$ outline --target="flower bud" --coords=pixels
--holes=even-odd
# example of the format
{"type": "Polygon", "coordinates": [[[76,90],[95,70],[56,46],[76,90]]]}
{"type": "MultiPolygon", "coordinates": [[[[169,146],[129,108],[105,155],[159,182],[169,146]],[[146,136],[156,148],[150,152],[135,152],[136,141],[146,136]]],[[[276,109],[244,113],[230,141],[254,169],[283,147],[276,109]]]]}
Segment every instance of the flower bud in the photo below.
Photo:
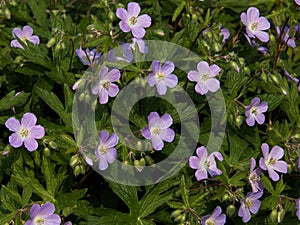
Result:
{"type": "Polygon", "coordinates": [[[85,97],[85,102],[88,103],[89,103],[91,98],[89,94],[86,94],[85,97]]]}
{"type": "Polygon", "coordinates": [[[51,141],[50,140],[49,145],[52,149],[56,149],[57,148],[57,144],[53,141],[51,141]]]}
{"type": "Polygon", "coordinates": [[[197,21],[198,19],[197,14],[193,13],[192,15],[192,19],[193,21],[197,21]]]}
{"type": "Polygon", "coordinates": [[[242,118],[239,114],[235,119],[236,126],[239,127],[240,127],[240,126],[242,123],[242,118]]]}
{"type": "Polygon", "coordinates": [[[148,155],[146,155],[145,158],[148,165],[153,165],[155,163],[153,159],[148,155]]]}
{"type": "Polygon", "coordinates": [[[78,164],[79,160],[79,159],[78,155],[73,155],[70,160],[70,166],[73,167],[78,164]]]}
{"type": "Polygon", "coordinates": [[[50,149],[47,147],[46,148],[45,146],[44,151],[45,156],[49,157],[51,153],[50,149]]]}
{"type": "Polygon", "coordinates": [[[239,73],[240,72],[240,68],[236,62],[232,61],[230,61],[230,63],[231,67],[239,73]]]}
{"type": "Polygon", "coordinates": [[[244,71],[247,75],[251,75],[249,74],[251,73],[249,68],[248,67],[244,67],[244,71]]]}
{"type": "Polygon", "coordinates": [[[269,36],[270,38],[270,42],[269,40],[270,44],[272,44],[276,43],[276,39],[274,35],[272,34],[270,34],[269,36]]]}
{"type": "Polygon", "coordinates": [[[85,93],[81,93],[79,96],[79,101],[82,102],[85,98],[85,93]]]}
{"type": "Polygon", "coordinates": [[[279,80],[278,80],[277,76],[276,76],[273,74],[270,75],[271,78],[274,82],[275,83],[278,85],[279,84],[279,80]]]}
{"type": "Polygon", "coordinates": [[[4,9],[4,14],[7,19],[10,19],[11,18],[11,14],[9,9],[7,8],[4,9]]]}
{"type": "Polygon", "coordinates": [[[112,21],[113,21],[115,16],[114,12],[110,11],[108,14],[108,18],[112,21]]]}
{"type": "Polygon", "coordinates": [[[288,164],[288,173],[294,172],[293,171],[293,166],[290,164],[288,164]]]}
{"type": "Polygon", "coordinates": [[[48,41],[47,46],[49,48],[53,46],[56,42],[56,40],[54,36],[53,38],[52,38],[48,41]]]}
{"type": "Polygon", "coordinates": [[[273,212],[270,213],[270,217],[271,221],[275,223],[276,221],[277,223],[277,210],[275,209],[271,211],[273,212]]]}
{"type": "Polygon", "coordinates": [[[75,176],[77,176],[81,173],[81,169],[79,165],[77,165],[74,170],[73,172],[75,176]]]}
{"type": "Polygon", "coordinates": [[[265,82],[267,82],[267,76],[265,72],[262,72],[261,75],[261,79],[265,82]]]}
{"type": "Polygon", "coordinates": [[[141,151],[143,146],[141,141],[138,141],[136,145],[136,150],[141,151]]]}
{"type": "Polygon", "coordinates": [[[222,48],[221,44],[216,42],[213,43],[213,48],[215,52],[220,52],[222,48]]]}
{"type": "Polygon", "coordinates": [[[277,213],[277,222],[280,223],[283,221],[285,214],[285,210],[284,209],[280,209],[277,213]]]}
{"type": "Polygon", "coordinates": [[[164,36],[165,34],[163,30],[159,29],[153,31],[160,36],[164,36]]]}
{"type": "Polygon", "coordinates": [[[141,165],[139,160],[134,160],[134,164],[135,168],[139,171],[137,172],[141,172],[143,170],[143,166],[141,165]]]}
{"type": "Polygon", "coordinates": [[[182,210],[178,209],[174,211],[173,211],[171,215],[171,217],[172,217],[176,218],[182,214],[182,210]]]}
{"type": "Polygon", "coordinates": [[[141,158],[140,161],[140,165],[144,167],[146,164],[146,160],[143,158],[141,158]]]}
{"type": "Polygon", "coordinates": [[[80,167],[80,172],[81,174],[85,174],[86,173],[86,169],[84,165],[82,165],[78,166],[80,167]]]}
{"type": "Polygon", "coordinates": [[[229,217],[233,216],[236,210],[236,207],[233,205],[229,205],[226,209],[226,213],[229,217]]]}

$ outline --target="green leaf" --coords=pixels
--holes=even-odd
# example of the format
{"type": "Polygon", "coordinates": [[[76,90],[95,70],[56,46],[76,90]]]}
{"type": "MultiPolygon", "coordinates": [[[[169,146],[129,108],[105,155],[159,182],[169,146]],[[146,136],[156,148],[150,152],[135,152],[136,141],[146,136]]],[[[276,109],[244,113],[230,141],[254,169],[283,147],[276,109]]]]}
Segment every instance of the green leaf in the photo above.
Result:
{"type": "Polygon", "coordinates": [[[272,184],[269,178],[267,177],[263,174],[262,175],[262,181],[263,185],[268,191],[270,193],[273,195],[276,195],[276,193],[272,184]]]}
{"type": "Polygon", "coordinates": [[[178,16],[182,14],[181,13],[185,6],[185,1],[181,1],[181,2],[177,7],[174,12],[172,18],[172,22],[175,22],[178,16]]]}
{"type": "Polygon", "coordinates": [[[23,188],[22,195],[22,202],[21,200],[22,205],[24,205],[28,204],[30,199],[32,195],[32,188],[29,186],[27,186],[23,188]]]}
{"type": "Polygon", "coordinates": [[[9,110],[7,109],[12,109],[13,107],[17,107],[23,105],[27,102],[30,95],[29,93],[25,93],[21,92],[16,96],[16,92],[14,90],[10,92],[4,97],[0,100],[0,111],[9,110]]]}
{"type": "Polygon", "coordinates": [[[242,139],[230,129],[228,129],[227,132],[228,132],[228,136],[230,151],[229,160],[231,164],[237,164],[240,162],[240,158],[243,152],[247,149],[248,145],[248,143],[242,139]]]}
{"type": "Polygon", "coordinates": [[[7,194],[9,197],[10,198],[14,200],[19,203],[22,201],[21,197],[18,192],[14,190],[3,185],[2,186],[1,190],[5,193],[3,194],[7,194]]]}
{"type": "Polygon", "coordinates": [[[184,175],[182,175],[180,185],[181,191],[181,195],[184,203],[187,208],[191,207],[190,206],[189,199],[189,192],[186,186],[186,183],[184,175]]]}
{"type": "Polygon", "coordinates": [[[9,223],[15,214],[15,212],[12,213],[0,216],[0,224],[4,224],[9,223]]]}
{"type": "Polygon", "coordinates": [[[44,178],[46,182],[47,191],[53,196],[55,196],[55,194],[58,188],[57,182],[55,174],[55,164],[50,162],[49,161],[48,157],[43,157],[41,169],[43,174],[44,174],[44,178]]]}

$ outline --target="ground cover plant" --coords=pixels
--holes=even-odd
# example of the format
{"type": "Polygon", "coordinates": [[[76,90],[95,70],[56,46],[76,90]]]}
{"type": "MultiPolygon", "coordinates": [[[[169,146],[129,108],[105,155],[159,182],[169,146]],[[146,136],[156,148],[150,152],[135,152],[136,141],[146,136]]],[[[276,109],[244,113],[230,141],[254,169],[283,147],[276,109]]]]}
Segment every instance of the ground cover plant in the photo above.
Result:
{"type": "Polygon", "coordinates": [[[104,225],[119,224],[140,225],[163,224],[195,224],[210,225],[239,224],[300,224],[300,117],[299,113],[300,71],[300,0],[250,0],[143,0],[139,1],[107,0],[74,1],[60,0],[2,0],[0,4],[0,153],[0,225],[104,225]]]}

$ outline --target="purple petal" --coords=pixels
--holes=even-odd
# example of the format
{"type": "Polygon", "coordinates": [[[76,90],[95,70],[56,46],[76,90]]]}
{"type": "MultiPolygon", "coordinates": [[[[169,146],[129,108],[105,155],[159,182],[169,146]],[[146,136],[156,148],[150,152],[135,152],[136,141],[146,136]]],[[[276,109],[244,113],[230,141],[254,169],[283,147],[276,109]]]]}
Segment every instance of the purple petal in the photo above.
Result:
{"type": "Polygon", "coordinates": [[[86,156],[85,160],[88,165],[93,166],[93,162],[92,159],[86,156]]]}
{"type": "Polygon", "coordinates": [[[214,152],[210,154],[209,158],[213,158],[213,160],[215,156],[219,161],[223,161],[223,157],[221,153],[219,152],[214,152]]]}
{"type": "Polygon", "coordinates": [[[279,176],[272,168],[268,167],[267,166],[269,177],[274,181],[278,181],[280,179],[279,176]]]}
{"type": "Polygon", "coordinates": [[[210,77],[212,77],[217,76],[220,72],[220,67],[215,64],[214,64],[210,66],[211,74],[210,72],[210,77]]]}
{"type": "Polygon", "coordinates": [[[160,118],[159,114],[156,112],[151,112],[148,116],[148,121],[149,127],[154,127],[152,126],[156,125],[157,122],[160,118]]]}
{"type": "Polygon", "coordinates": [[[161,66],[160,68],[160,62],[156,60],[154,60],[151,65],[153,73],[155,74],[160,71],[161,66]]]}
{"type": "Polygon", "coordinates": [[[125,33],[130,31],[131,29],[129,25],[126,23],[128,22],[126,22],[122,20],[122,21],[119,22],[120,29],[124,32],[125,32],[125,33]]]}
{"type": "Polygon", "coordinates": [[[279,172],[282,173],[287,173],[287,170],[288,166],[286,162],[281,160],[279,160],[279,162],[278,160],[274,166],[273,164],[273,169],[274,169],[279,172]]]}
{"type": "Polygon", "coordinates": [[[168,128],[172,125],[173,121],[172,117],[170,117],[172,116],[168,114],[164,114],[160,119],[159,123],[161,128],[164,129],[168,128]]]}
{"type": "Polygon", "coordinates": [[[13,118],[9,118],[5,123],[5,126],[11,131],[16,132],[20,132],[18,131],[22,128],[21,127],[19,120],[15,119],[17,118],[11,117],[13,118]]]}
{"type": "Polygon", "coordinates": [[[21,39],[24,35],[22,30],[19,28],[14,28],[12,31],[12,35],[15,39],[16,36],[21,39]]]}
{"type": "Polygon", "coordinates": [[[207,86],[209,91],[214,92],[215,92],[220,88],[220,84],[219,80],[215,79],[209,79],[207,80],[206,81],[206,86],[207,86]]]}
{"type": "Polygon", "coordinates": [[[99,103],[102,104],[106,104],[108,101],[108,91],[104,88],[102,88],[99,93],[99,103]]]}
{"type": "Polygon", "coordinates": [[[287,42],[287,46],[294,48],[296,47],[296,45],[295,40],[291,39],[290,38],[287,42]]]}
{"type": "Polygon", "coordinates": [[[264,158],[267,159],[269,154],[269,145],[265,143],[264,142],[261,146],[261,148],[264,158]]]}
{"type": "Polygon", "coordinates": [[[195,174],[197,181],[204,180],[202,179],[207,179],[208,177],[207,171],[206,170],[198,169],[195,173],[195,174]]]}
{"type": "Polygon", "coordinates": [[[32,36],[29,38],[29,41],[36,45],[38,45],[40,42],[40,40],[38,36],[36,35],[32,36]]]}
{"type": "Polygon", "coordinates": [[[54,205],[52,203],[48,202],[43,205],[41,207],[38,213],[38,215],[44,217],[44,218],[48,216],[49,216],[54,213],[55,209],[54,205]]]}
{"type": "Polygon", "coordinates": [[[166,94],[167,90],[167,88],[165,84],[163,83],[165,82],[157,82],[156,85],[157,93],[158,91],[159,95],[163,95],[166,94]]]}
{"type": "Polygon", "coordinates": [[[197,148],[196,152],[197,156],[202,160],[200,161],[205,161],[207,158],[207,150],[204,146],[200,146],[202,147],[197,148]]]}
{"type": "Polygon", "coordinates": [[[15,47],[20,48],[24,50],[24,47],[16,40],[12,40],[14,41],[11,41],[10,45],[11,47],[15,47]]]}
{"type": "Polygon", "coordinates": [[[171,142],[173,141],[175,136],[175,132],[172,129],[168,128],[166,129],[161,131],[159,135],[161,138],[163,140],[170,143],[171,142]]]}
{"type": "Polygon", "coordinates": [[[127,11],[123,8],[118,8],[116,11],[116,15],[119,19],[124,20],[126,21],[127,19],[127,11]]]}
{"type": "Polygon", "coordinates": [[[152,147],[153,145],[154,150],[160,150],[162,149],[164,145],[163,142],[159,136],[160,135],[154,134],[151,136],[152,147]]]}
{"type": "Polygon", "coordinates": [[[148,78],[147,78],[149,86],[153,87],[156,83],[157,82],[155,76],[155,74],[154,73],[150,73],[148,76],[148,78]]]}
{"type": "Polygon", "coordinates": [[[32,36],[33,32],[33,29],[29,26],[27,25],[23,27],[23,32],[24,36],[26,36],[28,38],[32,36]]]}
{"type": "Polygon", "coordinates": [[[245,12],[243,12],[240,16],[240,18],[242,22],[245,26],[248,26],[247,16],[245,12]]]}
{"type": "Polygon", "coordinates": [[[258,200],[254,200],[250,202],[252,202],[252,207],[249,209],[251,213],[256,214],[259,210],[261,203],[262,202],[258,200]]]}
{"type": "Polygon", "coordinates": [[[105,155],[100,155],[99,160],[98,168],[101,170],[106,170],[108,166],[108,165],[105,155]]]}
{"type": "Polygon", "coordinates": [[[132,27],[132,33],[134,37],[139,38],[143,38],[146,32],[144,28],[140,27],[132,27]]]}
{"type": "Polygon", "coordinates": [[[102,130],[100,131],[99,140],[99,144],[103,145],[104,143],[105,145],[109,137],[109,135],[108,131],[104,130],[102,130]]]}
{"type": "Polygon", "coordinates": [[[26,221],[27,222],[23,225],[35,225],[35,224],[34,220],[30,220],[26,221]]]}
{"type": "Polygon", "coordinates": [[[250,23],[254,21],[259,18],[259,11],[258,9],[254,7],[250,7],[249,9],[248,7],[247,14],[247,22],[250,23]]]}
{"type": "Polygon", "coordinates": [[[40,138],[44,137],[45,133],[44,127],[40,126],[42,125],[36,125],[38,126],[33,126],[33,127],[29,129],[29,133],[30,137],[37,139],[42,139],[40,138]]]}
{"type": "Polygon", "coordinates": [[[220,206],[217,206],[214,210],[212,214],[211,215],[212,218],[217,218],[222,212],[222,210],[220,206]]]}
{"type": "Polygon", "coordinates": [[[151,133],[148,126],[142,130],[142,136],[147,139],[150,139],[151,135],[151,133]]]}
{"type": "Polygon", "coordinates": [[[268,42],[269,41],[269,37],[268,33],[267,33],[263,31],[257,31],[256,30],[255,35],[260,41],[264,42],[268,42]]]}
{"type": "Polygon", "coordinates": [[[265,159],[264,158],[260,158],[259,163],[260,168],[263,170],[267,170],[267,167],[265,163],[265,159]]]}
{"type": "Polygon", "coordinates": [[[250,106],[257,106],[260,102],[260,98],[256,97],[252,99],[251,102],[250,106]]]}
{"type": "Polygon", "coordinates": [[[111,148],[118,144],[118,137],[114,132],[105,142],[104,144],[108,147],[106,148],[111,148]]]}
{"type": "Polygon", "coordinates": [[[249,126],[254,126],[255,122],[255,120],[253,116],[249,116],[251,117],[246,118],[246,122],[248,125],[249,126]]]}
{"type": "Polygon", "coordinates": [[[60,225],[61,221],[61,219],[58,215],[54,214],[49,216],[45,219],[44,224],[45,225],[60,225]]]}
{"type": "Polygon", "coordinates": [[[99,83],[96,83],[92,89],[92,93],[95,95],[98,95],[99,93],[100,86],[99,83]]]}
{"type": "Polygon", "coordinates": [[[255,118],[258,124],[262,125],[265,121],[265,115],[263,114],[257,114],[255,118]]]}
{"type": "Polygon", "coordinates": [[[242,216],[242,219],[244,223],[248,222],[251,218],[251,216],[250,211],[246,208],[244,203],[243,202],[239,209],[238,214],[241,218],[242,216]]]}
{"type": "Polygon", "coordinates": [[[195,70],[191,71],[188,73],[188,78],[191,82],[192,81],[198,82],[200,79],[200,75],[198,71],[193,71],[195,70]]]}
{"type": "Polygon", "coordinates": [[[117,69],[112,69],[110,72],[109,71],[105,77],[106,80],[107,78],[107,81],[112,82],[118,81],[119,80],[121,75],[119,70],[117,69]]]}
{"type": "Polygon", "coordinates": [[[166,62],[165,62],[161,69],[161,72],[165,74],[166,75],[171,74],[174,70],[175,67],[173,62],[169,61],[168,61],[166,62]]]}
{"type": "Polygon", "coordinates": [[[226,215],[225,214],[221,214],[221,215],[214,219],[216,225],[224,225],[226,222],[226,215]]]}
{"type": "Polygon", "coordinates": [[[133,17],[131,16],[137,17],[140,12],[141,9],[138,3],[134,2],[130,2],[128,5],[127,10],[128,8],[128,17],[133,17]]]}
{"type": "Polygon", "coordinates": [[[193,169],[199,169],[200,167],[200,160],[199,158],[195,156],[191,156],[189,159],[189,166],[193,169]]]}
{"type": "Polygon", "coordinates": [[[206,94],[208,93],[208,89],[204,82],[198,82],[195,86],[195,88],[196,92],[202,95],[206,94]]]}
{"type": "Polygon", "coordinates": [[[268,103],[264,101],[265,102],[262,102],[258,108],[261,113],[262,111],[262,113],[267,111],[268,107],[268,103]]]}
{"type": "MultiPolygon", "coordinates": [[[[216,167],[216,163],[217,162],[213,161],[213,165],[210,165],[209,169],[208,167],[208,171],[212,178],[213,177],[217,175],[221,175],[222,173],[222,171],[216,167]]],[[[212,163],[211,161],[210,163],[212,163]]]]}
{"type": "Polygon", "coordinates": [[[106,159],[108,163],[112,163],[115,161],[117,154],[117,150],[115,148],[111,148],[107,150],[106,155],[106,159]]]}
{"type": "Polygon", "coordinates": [[[30,212],[30,217],[32,218],[36,217],[36,216],[40,210],[40,208],[41,208],[39,204],[35,204],[31,207],[30,212]]]}
{"type": "Polygon", "coordinates": [[[27,148],[27,150],[31,152],[36,150],[38,147],[38,143],[35,139],[31,137],[28,137],[24,139],[24,143],[26,148],[27,148]]]}
{"type": "MultiPolygon", "coordinates": [[[[296,207],[297,211],[296,214],[299,221],[300,219],[300,198],[296,199],[296,207]]],[[[299,4],[300,4],[300,0],[299,0],[299,4]]]]}
{"type": "Polygon", "coordinates": [[[34,126],[35,126],[35,125],[37,121],[37,119],[35,115],[31,113],[25,113],[22,118],[21,121],[22,127],[26,128],[30,128],[34,126]]]}
{"type": "Polygon", "coordinates": [[[256,160],[252,157],[250,160],[250,171],[251,173],[254,169],[256,165],[256,160]]]}
{"type": "Polygon", "coordinates": [[[149,15],[145,14],[142,15],[137,18],[137,22],[136,26],[141,27],[145,27],[143,28],[147,27],[146,28],[151,26],[151,17],[149,15]]]}
{"type": "Polygon", "coordinates": [[[108,94],[110,97],[114,97],[118,94],[119,90],[119,89],[118,85],[114,84],[115,83],[110,83],[110,86],[108,90],[108,94]]]}
{"type": "Polygon", "coordinates": [[[264,17],[261,17],[258,19],[258,23],[257,30],[266,30],[270,28],[270,24],[268,20],[264,17]]]}
{"type": "Polygon", "coordinates": [[[20,134],[16,133],[14,133],[10,135],[9,138],[9,142],[12,147],[17,148],[21,146],[22,146],[23,142],[23,141],[20,134]]]}
{"type": "Polygon", "coordinates": [[[284,154],[284,150],[280,147],[278,146],[274,146],[271,151],[269,155],[269,158],[272,158],[277,159],[277,160],[282,158],[284,154]]]}
{"type": "Polygon", "coordinates": [[[205,61],[200,61],[197,65],[197,69],[200,73],[201,74],[209,74],[210,68],[209,69],[209,64],[205,61]]]}
{"type": "Polygon", "coordinates": [[[178,79],[176,75],[172,74],[170,74],[165,77],[165,82],[166,86],[171,88],[175,87],[178,83],[178,79]]]}

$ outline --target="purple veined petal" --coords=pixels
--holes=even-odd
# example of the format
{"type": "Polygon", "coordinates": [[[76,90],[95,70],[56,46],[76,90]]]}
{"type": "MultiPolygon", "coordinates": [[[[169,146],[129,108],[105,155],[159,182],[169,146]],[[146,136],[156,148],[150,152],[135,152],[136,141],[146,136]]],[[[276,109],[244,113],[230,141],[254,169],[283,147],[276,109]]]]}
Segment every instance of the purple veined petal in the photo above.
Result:
{"type": "Polygon", "coordinates": [[[20,48],[24,50],[24,47],[16,40],[12,40],[10,44],[11,47],[15,47],[20,48]]]}
{"type": "Polygon", "coordinates": [[[258,17],[258,23],[257,30],[266,30],[270,28],[270,24],[268,20],[264,17],[260,17],[259,19],[258,17]]]}
{"type": "Polygon", "coordinates": [[[109,150],[108,148],[106,155],[105,154],[107,162],[109,163],[113,163],[115,161],[117,154],[117,150],[114,148],[110,148],[109,150]]]}
{"type": "Polygon", "coordinates": [[[175,67],[173,62],[169,61],[168,61],[166,62],[165,62],[163,66],[161,68],[161,72],[165,74],[165,75],[169,75],[170,74],[174,71],[175,67]]]}
{"type": "Polygon", "coordinates": [[[195,176],[197,180],[198,181],[203,180],[208,178],[208,175],[206,170],[198,169],[197,170],[195,173],[195,176]]]}
{"type": "Polygon", "coordinates": [[[104,145],[105,144],[107,148],[111,148],[118,144],[118,140],[119,140],[118,136],[114,133],[105,141],[104,145]]]}
{"type": "Polygon", "coordinates": [[[209,157],[210,158],[214,159],[215,156],[219,161],[223,161],[223,157],[221,153],[219,152],[212,152],[209,157]]]}
{"type": "Polygon", "coordinates": [[[269,154],[269,158],[280,159],[284,156],[284,151],[281,147],[277,146],[274,146],[269,154]]]}
{"type": "Polygon", "coordinates": [[[156,83],[155,74],[154,73],[150,73],[147,78],[149,86],[153,87],[156,83]]]}
{"type": "Polygon", "coordinates": [[[157,121],[159,121],[160,117],[158,113],[156,112],[152,112],[148,115],[147,120],[148,118],[149,127],[153,127],[151,126],[156,125],[157,121]]]}
{"type": "Polygon", "coordinates": [[[31,152],[36,150],[38,147],[38,143],[35,139],[31,137],[28,137],[24,139],[24,144],[27,149],[27,150],[31,152]]]}
{"type": "Polygon", "coordinates": [[[188,79],[191,81],[198,82],[200,79],[200,75],[198,71],[192,70],[194,71],[190,71],[188,74],[188,79]]]}
{"type": "Polygon", "coordinates": [[[277,161],[275,165],[272,166],[273,169],[281,173],[287,173],[287,170],[288,166],[286,162],[281,160],[280,160],[278,161],[277,161]]]}
{"type": "Polygon", "coordinates": [[[31,207],[30,212],[30,217],[32,218],[36,217],[36,216],[40,210],[40,205],[39,204],[35,204],[31,207]]]}
{"type": "Polygon", "coordinates": [[[167,142],[169,142],[169,143],[173,141],[175,136],[175,132],[172,129],[168,128],[166,129],[161,131],[159,135],[161,139],[167,142]]]}
{"type": "Polygon", "coordinates": [[[128,5],[127,10],[128,8],[128,17],[133,17],[131,16],[137,17],[140,12],[141,9],[138,3],[134,2],[130,2],[128,5]]]}
{"type": "Polygon", "coordinates": [[[22,138],[21,138],[20,134],[16,133],[14,133],[10,135],[9,138],[9,142],[12,147],[17,148],[21,146],[22,146],[23,142],[22,138]]]}
{"type": "Polygon", "coordinates": [[[27,222],[23,225],[35,225],[35,224],[34,220],[30,220],[26,221],[27,222]]]}
{"type": "Polygon", "coordinates": [[[29,41],[36,45],[40,44],[40,40],[38,36],[36,35],[32,36],[29,38],[29,41]]]}
{"type": "Polygon", "coordinates": [[[100,90],[100,86],[99,83],[97,83],[93,86],[92,91],[92,93],[95,95],[99,95],[100,90]]]}
{"type": "Polygon", "coordinates": [[[201,161],[201,162],[206,160],[207,158],[207,149],[203,146],[200,147],[196,149],[196,153],[199,158],[201,161]]]}
{"type": "Polygon", "coordinates": [[[108,67],[104,66],[104,68],[103,66],[99,72],[98,77],[99,81],[103,80],[105,78],[109,71],[108,67]]]}
{"type": "Polygon", "coordinates": [[[73,222],[69,221],[65,223],[63,224],[65,225],[72,225],[72,223],[73,222]]]}
{"type": "Polygon", "coordinates": [[[146,127],[142,130],[142,136],[147,139],[150,139],[151,137],[151,133],[149,127],[148,126],[146,127]]]}
{"type": "Polygon", "coordinates": [[[99,91],[99,103],[102,104],[106,104],[108,101],[108,93],[107,89],[103,88],[99,91]]]}
{"type": "Polygon", "coordinates": [[[101,170],[106,170],[108,167],[108,165],[105,155],[101,155],[100,153],[99,158],[98,168],[101,170]]]}
{"type": "Polygon", "coordinates": [[[250,212],[246,207],[244,203],[242,203],[239,209],[238,214],[241,218],[242,216],[242,219],[244,223],[248,222],[251,218],[251,216],[250,212]]]}
{"type": "Polygon", "coordinates": [[[164,114],[160,119],[159,124],[162,129],[164,129],[168,128],[173,124],[173,120],[170,114],[164,114]]]}
{"type": "Polygon", "coordinates": [[[159,136],[160,135],[154,134],[152,134],[151,139],[152,145],[154,150],[162,150],[163,146],[164,148],[164,144],[163,142],[159,136]]]}
{"type": "Polygon", "coordinates": [[[246,197],[248,197],[252,200],[256,200],[260,198],[261,196],[262,198],[263,192],[264,191],[259,191],[261,192],[253,193],[249,192],[246,197]]]}
{"type": "Polygon", "coordinates": [[[296,45],[295,40],[291,39],[290,38],[287,42],[287,46],[294,48],[296,47],[296,45]]]}
{"type": "Polygon", "coordinates": [[[100,145],[105,144],[106,144],[107,141],[109,137],[109,135],[108,131],[104,130],[102,130],[100,131],[99,140],[99,144],[102,144],[100,145]]]}
{"type": "Polygon", "coordinates": [[[39,212],[38,215],[44,217],[46,217],[54,213],[55,209],[54,205],[52,203],[48,202],[41,206],[40,210],[39,208],[39,212]]]}
{"type": "Polygon", "coordinates": [[[260,158],[259,163],[260,168],[263,170],[267,170],[267,167],[265,163],[265,159],[264,158],[260,158]]]}
{"type": "Polygon", "coordinates": [[[178,84],[178,80],[177,76],[173,74],[168,74],[170,75],[165,76],[165,83],[167,87],[173,88],[178,84]]]}
{"type": "Polygon", "coordinates": [[[208,63],[205,61],[200,61],[197,65],[197,69],[201,75],[204,74],[210,74],[209,71],[210,73],[210,68],[208,63]]]}
{"type": "Polygon", "coordinates": [[[253,171],[256,165],[256,160],[252,157],[250,160],[250,171],[253,171]]]}
{"type": "Polygon", "coordinates": [[[15,39],[16,36],[21,39],[24,35],[22,30],[19,28],[14,28],[12,31],[12,35],[15,39]]]}
{"type": "Polygon", "coordinates": [[[128,16],[126,15],[128,14],[126,10],[123,8],[118,8],[116,11],[116,15],[119,19],[124,20],[126,21],[128,16]]]}
{"type": "Polygon", "coordinates": [[[258,9],[254,7],[250,7],[249,9],[248,7],[247,14],[247,22],[250,23],[258,19],[259,17],[259,11],[258,9]]]}
{"type": "Polygon", "coordinates": [[[267,111],[268,107],[268,103],[264,101],[260,104],[259,109],[259,111],[262,112],[262,113],[267,111]]]}
{"type": "Polygon", "coordinates": [[[267,166],[269,176],[272,180],[276,182],[277,181],[281,178],[279,176],[272,168],[268,167],[267,166]]]}
{"type": "Polygon", "coordinates": [[[263,114],[257,114],[255,117],[256,120],[258,124],[262,125],[265,121],[265,115],[263,114]]]}
{"type": "MultiPolygon", "coordinates": [[[[296,210],[297,208],[296,214],[299,221],[300,219],[300,198],[296,199],[296,210]]],[[[300,0],[299,1],[299,6],[300,4],[300,0]]]]}
{"type": "Polygon", "coordinates": [[[93,160],[90,158],[86,156],[85,159],[86,163],[91,166],[93,166],[93,160]]]}
{"type": "Polygon", "coordinates": [[[206,81],[206,85],[209,91],[214,92],[215,92],[220,89],[220,84],[219,80],[212,78],[207,80],[206,81]]]}
{"type": "Polygon", "coordinates": [[[256,214],[259,210],[261,203],[262,202],[258,200],[254,200],[250,202],[252,202],[252,207],[249,209],[251,213],[256,214]]]}
{"type": "Polygon", "coordinates": [[[43,225],[60,225],[61,221],[61,219],[58,215],[54,214],[49,216],[45,219],[45,220],[43,225]]]}
{"type": "MultiPolygon", "coordinates": [[[[294,2],[298,5],[300,5],[300,0],[294,0],[294,2]]],[[[300,219],[299,218],[299,220],[300,220],[300,219]]]]}
{"type": "MultiPolygon", "coordinates": [[[[252,31],[249,30],[247,26],[246,28],[246,32],[248,37],[251,38],[255,38],[255,36],[252,31]]],[[[255,41],[250,39],[251,43],[250,45],[253,46],[257,46],[257,45],[255,41]]]]}
{"type": "Polygon", "coordinates": [[[269,154],[269,145],[265,143],[264,142],[261,146],[261,148],[264,158],[267,159],[269,154]]]}
{"type": "Polygon", "coordinates": [[[248,126],[254,126],[255,122],[255,118],[251,115],[250,117],[246,118],[246,122],[248,126]]]}
{"type": "Polygon", "coordinates": [[[240,18],[243,24],[246,26],[248,25],[247,16],[245,12],[243,12],[240,16],[240,18]]]}
{"type": "Polygon", "coordinates": [[[261,31],[257,31],[256,30],[255,35],[260,41],[264,42],[268,42],[269,40],[269,36],[267,32],[261,31]]]}
{"type": "Polygon", "coordinates": [[[136,27],[133,27],[131,28],[133,36],[137,38],[143,38],[146,32],[144,28],[135,26],[136,27]]]}
{"type": "Polygon", "coordinates": [[[152,69],[154,75],[155,74],[160,71],[161,66],[160,68],[160,62],[156,60],[155,60],[151,62],[153,63],[151,65],[152,69]]]}
{"type": "Polygon", "coordinates": [[[118,94],[119,90],[119,89],[118,85],[114,84],[115,83],[110,83],[110,87],[108,89],[108,94],[110,97],[114,97],[118,94]]]}
{"type": "Polygon", "coordinates": [[[208,93],[208,89],[204,82],[198,82],[195,86],[195,91],[200,94],[203,95],[208,93]]]}
{"type": "Polygon", "coordinates": [[[205,225],[206,221],[210,218],[210,215],[205,215],[207,216],[203,216],[201,220],[201,224],[204,224],[205,225]]]}
{"type": "Polygon", "coordinates": [[[122,20],[122,21],[119,22],[120,29],[124,32],[125,32],[125,33],[130,31],[131,29],[129,25],[126,23],[128,22],[126,22],[122,20]]]}
{"type": "Polygon", "coordinates": [[[215,64],[214,64],[210,66],[211,74],[210,72],[210,77],[214,77],[218,75],[220,72],[220,67],[215,64]]]}
{"type": "Polygon", "coordinates": [[[22,127],[26,128],[30,128],[34,126],[35,126],[35,125],[37,121],[37,120],[36,116],[32,113],[25,113],[22,118],[21,121],[22,127]]]}
{"type": "Polygon", "coordinates": [[[138,27],[142,27],[146,28],[151,26],[151,17],[149,15],[145,14],[142,15],[137,18],[137,22],[136,26],[138,27]]]}
{"type": "Polygon", "coordinates": [[[259,104],[260,102],[260,98],[256,97],[252,99],[251,102],[250,106],[255,106],[259,104]]]}
{"type": "Polygon", "coordinates": [[[133,38],[137,44],[139,48],[140,53],[148,53],[148,48],[145,43],[142,39],[139,39],[133,38]]]}
{"type": "Polygon", "coordinates": [[[19,121],[20,120],[15,119],[17,118],[12,117],[10,118],[5,122],[5,126],[11,131],[15,132],[19,132],[20,128],[21,130],[21,125],[19,121]]]}
{"type": "Polygon", "coordinates": [[[226,28],[224,28],[220,30],[220,35],[223,35],[222,43],[224,43],[230,36],[230,31],[226,28]]]}
{"type": "Polygon", "coordinates": [[[216,163],[214,160],[214,165],[209,165],[211,166],[207,169],[208,173],[212,176],[210,177],[213,177],[217,175],[221,175],[222,173],[222,171],[216,167],[216,163]]]}
{"type": "Polygon", "coordinates": [[[189,166],[193,169],[199,169],[200,167],[200,160],[199,158],[195,156],[191,156],[189,159],[189,166]]]}
{"type": "Polygon", "coordinates": [[[211,217],[215,219],[216,218],[222,213],[222,210],[220,206],[217,206],[214,210],[211,215],[211,217]]]}
{"type": "Polygon", "coordinates": [[[219,216],[214,219],[215,224],[218,225],[224,225],[226,222],[226,216],[227,215],[223,214],[219,216]]]}
{"type": "Polygon", "coordinates": [[[36,139],[41,139],[43,136],[44,138],[45,132],[44,126],[43,128],[41,125],[37,125],[32,127],[29,129],[29,136],[36,139]]]}
{"type": "Polygon", "coordinates": [[[167,88],[164,82],[162,81],[156,83],[156,88],[159,95],[162,95],[166,94],[167,90],[167,88]]]}
{"type": "Polygon", "coordinates": [[[32,36],[33,32],[33,29],[29,26],[27,25],[23,27],[23,32],[24,36],[28,37],[27,38],[31,36],[32,36]]]}

